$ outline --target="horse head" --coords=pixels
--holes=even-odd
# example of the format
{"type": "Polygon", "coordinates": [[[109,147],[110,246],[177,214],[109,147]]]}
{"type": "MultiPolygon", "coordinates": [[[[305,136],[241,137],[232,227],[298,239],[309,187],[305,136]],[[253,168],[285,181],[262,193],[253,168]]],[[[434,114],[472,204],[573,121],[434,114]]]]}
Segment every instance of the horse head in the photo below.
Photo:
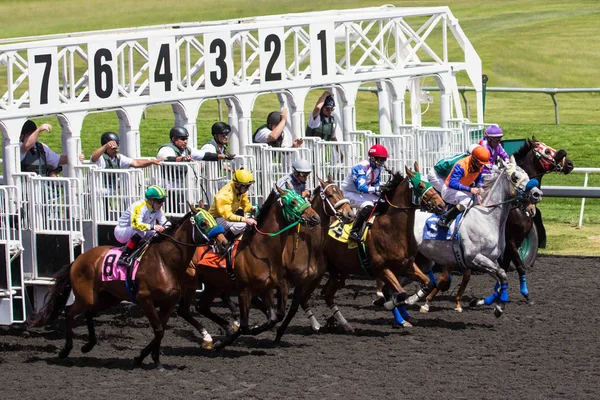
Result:
{"type": "Polygon", "coordinates": [[[538,141],[533,135],[532,139],[528,141],[532,151],[543,167],[545,172],[557,172],[567,174],[573,170],[574,166],[572,161],[567,156],[566,150],[562,149],[558,150],[558,151],[542,142],[538,141]]]}
{"type": "Polygon", "coordinates": [[[330,174],[327,182],[318,177],[321,189],[319,195],[323,202],[324,212],[328,216],[334,216],[342,220],[344,224],[354,221],[356,216],[352,208],[349,203],[349,200],[344,198],[344,193],[334,182],[330,174]]]}
{"type": "Polygon", "coordinates": [[[195,229],[194,233],[199,232],[201,241],[198,241],[198,236],[193,235],[194,241],[196,245],[205,245],[207,244],[214,247],[215,252],[220,253],[224,253],[229,247],[229,243],[224,234],[224,228],[217,223],[213,216],[201,207],[194,207],[188,203],[191,213],[190,221],[195,229]]]}
{"type": "Polygon", "coordinates": [[[525,201],[532,204],[535,204],[541,201],[543,193],[538,187],[539,183],[537,179],[530,179],[526,172],[516,164],[514,157],[511,157],[510,162],[504,162],[504,160],[500,160],[499,172],[505,174],[510,184],[510,193],[511,197],[516,197],[521,200],[525,201]]]}
{"type": "Polygon", "coordinates": [[[414,171],[412,171],[405,166],[405,171],[411,187],[413,200],[414,205],[420,204],[425,211],[429,211],[439,215],[444,212],[446,205],[437,191],[433,187],[429,181],[421,175],[419,166],[416,161],[414,164],[414,171]]]}
{"type": "Polygon", "coordinates": [[[290,185],[286,183],[287,190],[284,190],[277,186],[276,187],[279,194],[279,199],[285,219],[291,223],[299,221],[309,226],[317,226],[320,222],[320,217],[305,199],[296,193],[288,186],[290,185]]]}

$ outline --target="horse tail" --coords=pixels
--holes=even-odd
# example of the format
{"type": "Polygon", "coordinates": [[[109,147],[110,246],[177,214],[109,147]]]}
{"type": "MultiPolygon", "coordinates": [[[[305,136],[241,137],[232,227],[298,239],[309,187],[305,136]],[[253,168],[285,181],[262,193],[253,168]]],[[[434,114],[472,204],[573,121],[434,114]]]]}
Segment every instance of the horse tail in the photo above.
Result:
{"type": "Polygon", "coordinates": [[[44,326],[57,318],[64,308],[70,295],[71,287],[70,274],[72,263],[62,267],[53,277],[55,282],[45,297],[46,305],[35,315],[27,321],[28,327],[35,327],[44,326]]]}

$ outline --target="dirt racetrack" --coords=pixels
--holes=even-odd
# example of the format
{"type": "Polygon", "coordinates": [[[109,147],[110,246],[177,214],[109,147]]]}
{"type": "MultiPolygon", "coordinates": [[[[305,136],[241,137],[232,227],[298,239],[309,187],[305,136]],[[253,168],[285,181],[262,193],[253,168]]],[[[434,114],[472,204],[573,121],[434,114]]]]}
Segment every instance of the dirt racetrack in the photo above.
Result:
{"type": "MultiPolygon", "coordinates": [[[[99,317],[96,324],[99,343],[90,353],[83,355],[79,350],[88,334],[82,320],[76,330],[75,347],[67,360],[59,360],[56,355],[65,342],[61,323],[25,332],[18,328],[0,328],[0,378],[2,399],[129,398],[316,398],[391,398],[414,399],[443,398],[463,399],[538,398],[598,398],[600,394],[600,347],[598,279],[599,258],[540,257],[527,279],[535,305],[525,303],[518,291],[518,279],[515,272],[510,273],[510,302],[503,318],[494,318],[492,307],[465,310],[462,314],[455,312],[451,300],[460,279],[433,305],[429,314],[420,314],[417,308],[409,310],[416,323],[410,330],[393,328],[391,312],[373,307],[374,281],[351,280],[338,295],[338,306],[357,331],[354,335],[312,334],[305,315],[300,312],[291,324],[281,346],[273,347],[274,331],[255,337],[244,337],[216,358],[200,348],[198,337],[181,318],[173,318],[164,339],[161,359],[167,372],[152,370],[150,356],[142,369],[131,369],[130,363],[152,336],[148,323],[135,306],[123,306],[99,317]]],[[[464,306],[472,296],[488,295],[493,284],[491,277],[474,275],[466,294],[464,306]]],[[[323,325],[330,313],[319,298],[313,298],[315,314],[323,325]]],[[[262,321],[263,316],[252,310],[252,321],[262,321]]],[[[220,335],[215,325],[207,323],[213,336],[220,335]]]]}

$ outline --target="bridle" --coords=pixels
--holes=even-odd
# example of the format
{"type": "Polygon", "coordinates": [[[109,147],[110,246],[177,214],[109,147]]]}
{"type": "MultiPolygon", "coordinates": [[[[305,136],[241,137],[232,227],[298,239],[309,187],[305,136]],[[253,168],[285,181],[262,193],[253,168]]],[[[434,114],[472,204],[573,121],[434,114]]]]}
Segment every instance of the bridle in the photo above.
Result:
{"type": "Polygon", "coordinates": [[[327,207],[324,207],[324,213],[329,217],[335,217],[341,220],[341,213],[339,210],[343,205],[349,203],[349,200],[344,198],[338,201],[333,205],[327,196],[326,191],[329,187],[336,185],[334,183],[330,183],[323,188],[322,189],[319,194],[324,204],[328,205],[333,213],[332,215],[328,214],[327,207]]]}
{"type": "Polygon", "coordinates": [[[548,172],[562,172],[566,166],[567,157],[566,156],[558,163],[555,162],[555,158],[557,151],[553,148],[541,142],[537,142],[537,146],[532,149],[533,154],[538,160],[541,164],[545,171],[545,172],[534,177],[540,176],[548,172]]]}
{"type": "Polygon", "coordinates": [[[413,178],[407,177],[409,188],[411,190],[412,198],[412,206],[398,206],[392,203],[387,197],[387,193],[383,195],[388,205],[396,209],[402,209],[406,210],[411,209],[421,209],[425,211],[434,211],[434,207],[428,203],[423,206],[423,199],[427,193],[431,190],[435,190],[431,184],[427,181],[425,190],[418,189],[418,184],[413,183],[413,179],[415,180],[419,179],[419,183],[425,181],[421,181],[420,174],[413,178]]]}

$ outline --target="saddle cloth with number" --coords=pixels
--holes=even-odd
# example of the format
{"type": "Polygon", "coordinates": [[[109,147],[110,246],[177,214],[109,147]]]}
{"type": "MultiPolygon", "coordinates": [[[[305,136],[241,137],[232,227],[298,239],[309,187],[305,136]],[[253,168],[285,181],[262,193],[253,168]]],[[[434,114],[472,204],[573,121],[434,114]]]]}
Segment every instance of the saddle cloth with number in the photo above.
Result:
{"type": "Polygon", "coordinates": [[[452,239],[452,235],[454,232],[454,239],[458,239],[458,231],[455,232],[455,227],[458,226],[463,215],[463,213],[460,213],[451,224],[449,228],[438,227],[437,223],[439,219],[439,216],[433,215],[426,220],[423,235],[423,240],[435,240],[448,241],[452,239]]]}
{"type": "MultiPolygon", "coordinates": [[[[127,281],[127,268],[123,266],[117,264],[122,252],[121,248],[116,247],[108,251],[105,256],[102,265],[102,281],[127,281]]],[[[139,264],[139,259],[135,259],[133,266],[133,270],[131,275],[131,279],[134,280],[136,275],[139,264]]]]}

